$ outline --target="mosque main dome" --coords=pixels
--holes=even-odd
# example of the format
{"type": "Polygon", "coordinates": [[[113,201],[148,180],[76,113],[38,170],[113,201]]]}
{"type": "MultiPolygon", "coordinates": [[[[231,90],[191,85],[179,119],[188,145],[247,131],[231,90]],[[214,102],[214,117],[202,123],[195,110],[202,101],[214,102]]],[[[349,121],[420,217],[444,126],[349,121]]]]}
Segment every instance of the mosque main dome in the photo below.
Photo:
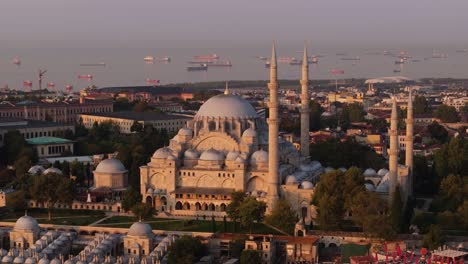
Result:
{"type": "Polygon", "coordinates": [[[196,113],[195,119],[203,117],[223,117],[246,118],[252,118],[257,117],[257,113],[250,103],[241,97],[236,95],[226,94],[221,94],[211,98],[204,103],[200,108],[197,114],[196,113]]]}
{"type": "Polygon", "coordinates": [[[149,224],[142,222],[136,222],[129,228],[128,235],[133,236],[150,236],[153,234],[152,231],[151,227],[149,224]]]}
{"type": "Polygon", "coordinates": [[[27,215],[20,217],[16,222],[14,228],[16,230],[23,230],[34,231],[39,229],[39,226],[37,222],[33,217],[27,215]]]}
{"type": "Polygon", "coordinates": [[[121,161],[117,159],[112,158],[110,159],[106,159],[100,162],[96,168],[96,170],[94,171],[101,173],[122,173],[127,171],[121,161]]]}

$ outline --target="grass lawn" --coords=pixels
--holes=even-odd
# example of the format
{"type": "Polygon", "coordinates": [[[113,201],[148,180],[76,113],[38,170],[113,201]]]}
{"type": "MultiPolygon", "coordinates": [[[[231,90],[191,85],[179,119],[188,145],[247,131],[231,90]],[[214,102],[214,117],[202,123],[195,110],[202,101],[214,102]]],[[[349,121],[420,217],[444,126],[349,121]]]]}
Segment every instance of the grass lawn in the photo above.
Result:
{"type": "Polygon", "coordinates": [[[362,256],[367,255],[370,247],[369,245],[348,244],[347,244],[342,244],[340,247],[341,250],[342,260],[343,263],[349,263],[349,257],[352,256],[362,256]]]}
{"type": "Polygon", "coordinates": [[[42,219],[37,221],[41,224],[46,224],[67,225],[71,225],[86,226],[102,218],[103,217],[97,216],[84,216],[82,217],[77,217],[57,218],[52,218],[52,220],[42,219]]]}
{"type": "MultiPolygon", "coordinates": [[[[52,212],[52,220],[48,221],[48,213],[47,209],[39,208],[32,208],[27,211],[28,215],[33,217],[37,219],[39,223],[46,224],[57,224],[80,225],[88,225],[100,219],[105,217],[105,213],[101,211],[89,210],[82,210],[60,209],[54,209],[52,212]]],[[[0,221],[12,222],[16,222],[19,217],[24,216],[24,212],[11,212],[7,214],[3,215],[0,221]]]]}
{"type": "MultiPolygon", "coordinates": [[[[201,232],[213,232],[213,225],[211,220],[187,220],[177,219],[155,218],[145,220],[150,224],[153,229],[161,230],[178,231],[201,232]]],[[[136,221],[134,217],[122,216],[116,216],[110,218],[105,221],[101,222],[98,226],[108,227],[129,228],[132,223],[136,221]]],[[[279,234],[277,231],[270,228],[261,223],[255,223],[252,229],[252,233],[267,234],[279,234]]],[[[227,230],[224,230],[224,223],[221,221],[216,221],[216,231],[225,232],[234,232],[234,223],[228,221],[226,227],[227,230]]],[[[251,233],[247,230],[243,229],[235,233],[251,233]]]]}

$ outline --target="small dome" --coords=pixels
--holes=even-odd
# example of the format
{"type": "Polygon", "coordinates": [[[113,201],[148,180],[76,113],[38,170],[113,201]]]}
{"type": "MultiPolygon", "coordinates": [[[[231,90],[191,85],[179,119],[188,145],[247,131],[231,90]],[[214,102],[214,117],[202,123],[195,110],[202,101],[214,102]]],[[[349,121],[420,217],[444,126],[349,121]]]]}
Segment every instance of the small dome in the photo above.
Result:
{"type": "Polygon", "coordinates": [[[288,175],[285,181],[286,186],[287,185],[294,185],[298,183],[296,177],[293,175],[288,175]]]}
{"type": "Polygon", "coordinates": [[[257,113],[250,103],[241,97],[236,95],[226,94],[220,94],[212,97],[203,104],[200,108],[195,117],[197,119],[204,117],[219,117],[248,118],[252,118],[257,117],[257,113]]]}
{"type": "Polygon", "coordinates": [[[14,259],[13,263],[16,264],[23,264],[25,259],[21,256],[18,256],[14,259]]]}
{"type": "Polygon", "coordinates": [[[24,264],[36,264],[36,260],[32,257],[29,257],[25,260],[24,264]]]}
{"type": "Polygon", "coordinates": [[[131,236],[152,236],[153,234],[151,227],[149,224],[142,222],[136,222],[129,228],[128,235],[131,236]]]}
{"type": "Polygon", "coordinates": [[[237,163],[245,163],[245,159],[244,159],[241,157],[237,157],[235,161],[237,163]]]}
{"type": "Polygon", "coordinates": [[[364,176],[368,177],[372,177],[377,175],[377,173],[374,169],[370,168],[369,168],[365,170],[363,174],[364,176]]]}
{"type": "Polygon", "coordinates": [[[267,163],[269,159],[268,154],[269,153],[263,150],[258,150],[253,153],[250,160],[252,164],[263,163],[267,163]]]}
{"type": "Polygon", "coordinates": [[[197,159],[199,158],[199,154],[196,150],[192,149],[189,149],[185,151],[184,156],[185,159],[197,159]]]}
{"type": "Polygon", "coordinates": [[[327,167],[324,169],[325,173],[326,173],[336,170],[332,167],[327,167]]]}
{"type": "Polygon", "coordinates": [[[216,150],[212,149],[208,149],[201,154],[200,159],[200,160],[211,161],[219,161],[224,160],[224,155],[220,152],[216,150]]]}
{"type": "Polygon", "coordinates": [[[5,255],[2,259],[2,263],[12,263],[13,259],[13,257],[8,255],[6,257],[5,255]]]}
{"type": "Polygon", "coordinates": [[[340,170],[341,172],[345,172],[348,170],[346,168],[342,167],[341,167],[337,170],[340,170]]]}
{"type": "Polygon", "coordinates": [[[38,263],[39,264],[49,264],[50,263],[48,259],[45,257],[41,259],[40,259],[38,263]]]}
{"type": "Polygon", "coordinates": [[[37,221],[32,217],[26,215],[21,217],[16,221],[14,228],[16,230],[20,230],[35,231],[39,230],[39,227],[37,221]]]}
{"type": "Polygon", "coordinates": [[[379,184],[375,190],[376,192],[383,193],[387,193],[389,190],[389,185],[388,181],[384,182],[383,182],[379,184]]]}
{"type": "Polygon", "coordinates": [[[375,189],[374,185],[370,183],[365,183],[365,185],[366,189],[370,191],[374,191],[375,189]]]}
{"type": "Polygon", "coordinates": [[[182,128],[178,131],[178,135],[183,136],[192,136],[193,134],[193,133],[192,129],[188,128],[182,128]]]}
{"type": "Polygon", "coordinates": [[[383,168],[381,169],[377,172],[377,174],[378,176],[383,177],[389,172],[387,169],[383,168]]]}
{"type": "Polygon", "coordinates": [[[226,160],[227,160],[231,161],[236,160],[237,157],[239,157],[240,153],[236,151],[233,151],[229,152],[226,156],[226,160]]]}
{"type": "Polygon", "coordinates": [[[29,174],[36,174],[43,173],[45,169],[42,166],[38,165],[34,165],[36,166],[32,166],[28,171],[29,174]]]}
{"type": "Polygon", "coordinates": [[[165,148],[161,148],[155,151],[152,157],[152,158],[159,159],[165,159],[169,156],[174,154],[173,153],[171,149],[167,147],[163,147],[165,148]]]}
{"type": "Polygon", "coordinates": [[[257,136],[257,132],[252,128],[249,128],[243,132],[242,137],[255,137],[257,136]]]}
{"type": "Polygon", "coordinates": [[[302,189],[313,189],[314,187],[314,185],[309,181],[303,181],[301,184],[302,189]]]}
{"type": "Polygon", "coordinates": [[[95,172],[102,173],[123,173],[127,171],[121,161],[117,159],[112,158],[110,159],[106,159],[101,161],[98,165],[95,170],[95,172]]]}
{"type": "Polygon", "coordinates": [[[63,175],[62,171],[59,169],[52,167],[51,167],[47,169],[43,172],[44,175],[52,173],[56,174],[63,175]]]}
{"type": "Polygon", "coordinates": [[[51,264],[62,264],[62,263],[59,259],[55,258],[51,260],[50,263],[51,264]]]}

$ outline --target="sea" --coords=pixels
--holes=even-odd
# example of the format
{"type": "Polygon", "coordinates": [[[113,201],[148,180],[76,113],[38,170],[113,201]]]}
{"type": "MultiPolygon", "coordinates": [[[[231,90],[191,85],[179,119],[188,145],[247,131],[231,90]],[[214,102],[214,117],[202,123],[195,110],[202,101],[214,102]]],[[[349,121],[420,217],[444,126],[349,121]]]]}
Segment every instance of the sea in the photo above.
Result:
{"type": "MultiPolygon", "coordinates": [[[[43,80],[43,88],[50,82],[55,83],[55,90],[64,90],[66,85],[72,85],[75,92],[91,84],[89,80],[77,78],[81,75],[93,75],[92,84],[101,87],[147,85],[147,79],[160,80],[160,84],[187,83],[238,80],[268,80],[268,71],[264,62],[257,57],[270,57],[271,47],[249,47],[245,45],[241,47],[191,48],[187,43],[187,48],[182,47],[172,48],[134,48],[130,47],[112,48],[53,48],[43,47],[30,49],[0,48],[0,88],[7,86],[14,89],[30,89],[23,87],[23,81],[33,81],[33,90],[38,88],[37,73],[39,69],[46,69],[43,80]],[[196,55],[207,55],[215,53],[223,60],[230,60],[233,67],[211,67],[206,71],[187,71],[188,62],[196,55]],[[144,56],[152,56],[156,58],[167,56],[171,57],[170,63],[156,61],[152,64],[144,63],[144,56]],[[105,62],[106,66],[80,66],[80,64],[92,64],[105,62]],[[16,56],[21,60],[21,65],[16,65],[11,62],[16,56]]],[[[468,52],[460,52],[464,47],[458,49],[454,47],[418,48],[405,49],[388,47],[384,48],[363,47],[351,48],[336,46],[334,47],[309,47],[309,56],[318,56],[318,64],[310,64],[310,79],[374,78],[392,76],[403,76],[414,79],[429,77],[434,78],[468,78],[468,52]],[[404,64],[396,65],[400,52],[410,56],[404,64]],[[338,70],[344,74],[331,74],[332,69],[338,70]],[[446,58],[433,58],[433,54],[438,54],[446,58]],[[343,58],[355,58],[359,56],[359,60],[343,60],[343,58]]],[[[290,65],[286,63],[278,63],[278,75],[280,79],[300,79],[300,65],[290,65]]],[[[277,57],[294,57],[302,60],[302,46],[283,46],[277,48],[277,57]]]]}

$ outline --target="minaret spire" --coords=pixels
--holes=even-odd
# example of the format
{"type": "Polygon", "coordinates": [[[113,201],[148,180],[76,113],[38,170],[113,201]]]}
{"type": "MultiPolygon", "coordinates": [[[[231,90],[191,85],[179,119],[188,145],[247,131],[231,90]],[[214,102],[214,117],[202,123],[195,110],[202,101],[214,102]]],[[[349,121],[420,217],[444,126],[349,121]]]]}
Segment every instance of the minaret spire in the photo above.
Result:
{"type": "Polygon", "coordinates": [[[228,81],[226,81],[224,94],[227,95],[229,94],[229,90],[228,81]]]}
{"type": "Polygon", "coordinates": [[[413,88],[409,87],[409,91],[407,109],[406,130],[405,141],[406,139],[405,156],[405,164],[408,168],[408,179],[406,192],[408,196],[412,196],[413,186],[413,139],[414,141],[413,132],[414,134],[413,127],[413,106],[412,89],[413,88]]]}
{"type": "Polygon", "coordinates": [[[275,44],[273,41],[272,53],[270,63],[270,82],[268,83],[269,93],[269,117],[267,121],[269,128],[269,171],[267,183],[268,184],[267,201],[268,211],[271,212],[279,199],[278,190],[279,186],[278,185],[279,180],[278,171],[279,166],[278,143],[278,132],[279,128],[278,111],[278,93],[277,70],[276,51],[275,44]]]}
{"type": "Polygon", "coordinates": [[[396,99],[394,96],[392,99],[392,108],[390,126],[389,134],[390,136],[389,162],[389,179],[390,183],[389,190],[389,202],[391,202],[398,183],[398,115],[397,111],[398,111],[396,99]]]}
{"type": "Polygon", "coordinates": [[[308,45],[304,44],[304,49],[302,65],[302,77],[300,82],[301,86],[301,110],[300,108],[301,116],[301,141],[300,139],[301,147],[301,153],[304,158],[310,156],[309,147],[310,143],[309,130],[310,125],[309,124],[309,105],[308,84],[309,80],[307,46],[308,45]]]}

